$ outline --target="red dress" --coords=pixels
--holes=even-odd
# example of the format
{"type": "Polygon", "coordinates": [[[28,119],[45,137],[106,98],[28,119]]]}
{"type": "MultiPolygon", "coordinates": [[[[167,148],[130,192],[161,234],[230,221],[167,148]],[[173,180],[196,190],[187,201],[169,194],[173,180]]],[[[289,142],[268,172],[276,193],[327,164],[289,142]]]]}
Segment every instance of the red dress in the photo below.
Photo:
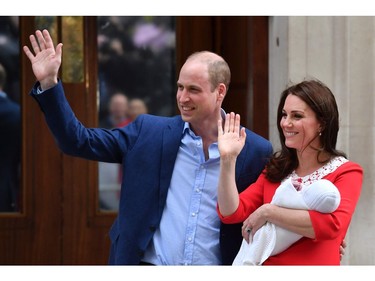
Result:
{"type": "MultiPolygon", "coordinates": [[[[287,249],[277,255],[269,257],[262,265],[340,265],[340,259],[339,247],[344,239],[361,192],[363,173],[363,169],[356,163],[349,161],[338,167],[333,171],[322,177],[332,182],[338,188],[341,198],[340,206],[333,213],[327,214],[320,213],[316,211],[309,211],[310,216],[316,237],[312,239],[305,237],[302,238],[287,249]]],[[[270,203],[277,187],[281,184],[279,183],[270,183],[262,173],[258,180],[241,193],[239,206],[235,213],[229,216],[223,217],[218,209],[218,213],[223,223],[239,223],[244,221],[253,212],[259,207],[266,203],[270,203]]]]}
{"type": "Polygon", "coordinates": [[[128,118],[124,120],[116,125],[116,127],[120,128],[125,126],[129,124],[131,121],[132,120],[128,118]]]}

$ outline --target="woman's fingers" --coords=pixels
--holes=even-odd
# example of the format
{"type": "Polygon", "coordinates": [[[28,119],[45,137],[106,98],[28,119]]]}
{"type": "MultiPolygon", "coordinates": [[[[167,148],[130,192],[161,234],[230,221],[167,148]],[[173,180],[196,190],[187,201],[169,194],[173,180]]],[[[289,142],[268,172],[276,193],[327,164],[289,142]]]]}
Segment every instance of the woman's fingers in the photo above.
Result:
{"type": "Polygon", "coordinates": [[[222,119],[219,119],[218,122],[218,134],[219,136],[223,135],[223,134],[222,119]]]}
{"type": "Polygon", "coordinates": [[[226,114],[226,116],[224,126],[224,133],[239,133],[240,131],[240,115],[233,112],[226,114]]]}

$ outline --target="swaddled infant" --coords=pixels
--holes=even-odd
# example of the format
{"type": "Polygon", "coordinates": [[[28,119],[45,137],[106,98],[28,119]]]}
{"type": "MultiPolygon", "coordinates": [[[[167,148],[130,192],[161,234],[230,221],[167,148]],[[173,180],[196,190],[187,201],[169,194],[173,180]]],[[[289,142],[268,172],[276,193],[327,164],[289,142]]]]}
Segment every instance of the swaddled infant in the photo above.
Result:
{"type": "MultiPolygon", "coordinates": [[[[302,188],[298,191],[293,184],[292,179],[288,177],[277,189],[272,199],[271,203],[281,207],[295,209],[314,210],[323,213],[330,213],[336,210],[339,205],[341,197],[339,191],[333,183],[324,179],[318,180],[311,184],[302,188]]],[[[250,239],[248,243],[243,239],[240,249],[232,265],[260,265],[270,256],[275,255],[283,251],[299,240],[303,236],[298,234],[277,226],[267,221],[254,235],[250,239]]]]}

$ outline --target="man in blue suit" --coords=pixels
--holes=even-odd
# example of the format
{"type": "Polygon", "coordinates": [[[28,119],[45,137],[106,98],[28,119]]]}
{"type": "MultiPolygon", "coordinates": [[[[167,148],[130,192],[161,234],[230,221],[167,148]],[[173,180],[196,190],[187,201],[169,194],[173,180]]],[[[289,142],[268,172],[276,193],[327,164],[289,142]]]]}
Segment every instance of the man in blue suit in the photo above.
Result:
{"type": "MultiPolygon", "coordinates": [[[[36,99],[45,115],[47,123],[60,149],[67,154],[87,159],[105,162],[122,163],[123,169],[123,178],[118,216],[109,232],[112,243],[109,263],[133,265],[144,264],[167,265],[210,265],[231,264],[242,242],[241,225],[225,225],[221,223],[216,212],[217,200],[217,187],[220,163],[217,141],[219,119],[225,118],[225,113],[221,106],[230,84],[230,69],[224,59],[215,53],[205,51],[192,54],[181,68],[177,84],[178,88],[176,97],[180,115],[172,117],[161,117],[149,115],[141,115],[126,127],[112,129],[86,128],[76,118],[65,97],[61,81],[58,77],[58,70],[61,64],[62,44],[58,44],[55,48],[47,30],[37,31],[30,38],[33,53],[26,45],[23,50],[32,63],[33,71],[38,81],[31,91],[31,95],[36,99]]],[[[269,141],[246,129],[247,137],[245,146],[237,160],[236,169],[236,181],[239,189],[243,190],[258,178],[272,152],[272,147],[269,141]]]]}
{"type": "Polygon", "coordinates": [[[4,67],[0,63],[0,146],[0,212],[11,212],[18,211],[19,191],[19,185],[21,149],[21,116],[19,104],[11,100],[3,90],[4,90],[6,79],[6,72],[4,67]]]}

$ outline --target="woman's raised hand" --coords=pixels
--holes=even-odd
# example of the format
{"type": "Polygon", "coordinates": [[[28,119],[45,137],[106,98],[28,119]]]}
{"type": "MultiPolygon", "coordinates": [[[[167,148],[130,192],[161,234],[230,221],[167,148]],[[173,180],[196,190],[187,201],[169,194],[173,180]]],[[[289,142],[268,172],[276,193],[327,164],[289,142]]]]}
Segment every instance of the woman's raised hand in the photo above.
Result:
{"type": "Polygon", "coordinates": [[[226,114],[224,125],[222,123],[222,119],[218,120],[218,146],[220,153],[221,158],[228,158],[237,157],[241,151],[243,147],[245,142],[246,136],[245,128],[240,128],[240,115],[232,112],[230,114],[226,114]]]}

